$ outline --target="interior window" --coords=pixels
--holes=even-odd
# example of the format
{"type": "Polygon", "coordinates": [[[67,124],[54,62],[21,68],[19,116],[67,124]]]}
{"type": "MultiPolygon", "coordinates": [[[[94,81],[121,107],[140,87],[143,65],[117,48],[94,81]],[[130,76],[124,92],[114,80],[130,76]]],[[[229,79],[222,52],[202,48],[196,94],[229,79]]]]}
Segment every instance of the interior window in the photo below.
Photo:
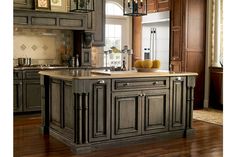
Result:
{"type": "MultiPolygon", "coordinates": [[[[114,47],[121,51],[123,47],[128,44],[128,40],[129,34],[127,33],[128,31],[128,25],[129,19],[128,21],[127,17],[123,16],[123,9],[121,5],[115,2],[110,1],[106,2],[106,16],[105,35],[105,44],[104,51],[112,50],[110,49],[113,47],[114,47]]],[[[121,61],[122,57],[121,53],[117,52],[115,53],[104,53],[104,66],[115,67],[120,67],[122,63],[121,61]]]]}

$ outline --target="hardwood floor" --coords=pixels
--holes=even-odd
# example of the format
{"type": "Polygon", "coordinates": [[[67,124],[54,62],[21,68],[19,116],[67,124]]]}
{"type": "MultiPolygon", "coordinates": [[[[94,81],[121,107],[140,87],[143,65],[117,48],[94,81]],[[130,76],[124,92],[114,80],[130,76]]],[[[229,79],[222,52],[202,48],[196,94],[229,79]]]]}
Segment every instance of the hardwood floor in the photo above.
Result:
{"type": "Polygon", "coordinates": [[[14,116],[14,157],[223,157],[223,128],[222,126],[195,120],[193,122],[193,126],[195,130],[195,133],[187,138],[166,139],[158,140],[149,140],[142,143],[132,144],[127,146],[119,147],[115,147],[84,154],[77,155],[71,152],[68,146],[65,145],[54,138],[49,136],[42,135],[40,131],[41,119],[38,113],[35,115],[26,115],[28,116],[18,115],[14,116]]]}

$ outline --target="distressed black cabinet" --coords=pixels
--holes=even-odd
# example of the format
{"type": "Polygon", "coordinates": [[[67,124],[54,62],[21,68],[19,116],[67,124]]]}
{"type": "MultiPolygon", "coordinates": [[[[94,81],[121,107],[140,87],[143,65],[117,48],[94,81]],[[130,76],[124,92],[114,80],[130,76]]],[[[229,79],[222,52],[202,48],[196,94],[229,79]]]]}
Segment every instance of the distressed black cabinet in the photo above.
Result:
{"type": "Polygon", "coordinates": [[[156,78],[130,79],[121,79],[113,80],[113,88],[114,92],[112,94],[112,138],[119,138],[138,135],[145,134],[155,133],[168,131],[169,123],[168,125],[169,107],[169,78],[165,77],[160,77],[156,78]]]}
{"type": "Polygon", "coordinates": [[[142,114],[142,134],[147,134],[161,132],[168,131],[168,126],[169,106],[169,91],[168,89],[165,89],[161,90],[148,90],[143,92],[142,114]]]}
{"type": "Polygon", "coordinates": [[[38,79],[34,80],[24,80],[23,83],[23,110],[24,112],[33,111],[40,111],[41,109],[41,97],[40,84],[40,80],[38,79]]]}
{"type": "Polygon", "coordinates": [[[74,105],[72,100],[73,96],[72,91],[72,82],[70,81],[64,81],[56,79],[51,79],[50,82],[50,88],[49,86],[50,94],[49,98],[50,102],[50,106],[51,114],[49,115],[50,119],[50,125],[51,129],[57,130],[57,131],[69,140],[73,141],[74,139],[74,105]]]}
{"type": "Polygon", "coordinates": [[[14,108],[14,112],[26,112],[37,111],[41,111],[41,90],[40,83],[40,75],[38,74],[39,70],[18,70],[14,71],[14,88],[13,86],[14,91],[13,104],[14,108]]]}
{"type": "Polygon", "coordinates": [[[170,130],[177,130],[184,129],[186,125],[186,86],[186,77],[171,77],[170,82],[170,121],[170,130]]]}
{"type": "Polygon", "coordinates": [[[13,89],[14,93],[12,94],[14,94],[13,101],[14,112],[22,112],[22,80],[14,80],[14,85],[13,87],[14,91],[13,89]]]}
{"type": "Polygon", "coordinates": [[[131,92],[118,92],[112,93],[112,121],[111,126],[112,124],[112,138],[119,138],[132,136],[141,135],[141,99],[142,101],[141,91],[133,91],[131,92]]]}
{"type": "Polygon", "coordinates": [[[105,140],[109,140],[110,138],[110,93],[111,83],[109,79],[103,79],[101,80],[87,80],[85,81],[86,87],[86,93],[90,93],[88,94],[89,100],[89,106],[88,104],[89,110],[89,141],[92,142],[105,140]]]}

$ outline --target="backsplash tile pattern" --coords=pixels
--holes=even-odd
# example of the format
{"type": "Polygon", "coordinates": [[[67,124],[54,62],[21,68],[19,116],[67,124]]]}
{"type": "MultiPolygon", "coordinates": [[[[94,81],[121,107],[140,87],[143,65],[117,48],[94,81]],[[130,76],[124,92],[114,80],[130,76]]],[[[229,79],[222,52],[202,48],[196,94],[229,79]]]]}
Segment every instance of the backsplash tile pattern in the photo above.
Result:
{"type": "Polygon", "coordinates": [[[41,29],[37,29],[19,28],[15,27],[14,30],[14,39],[13,37],[14,45],[14,51],[13,55],[14,59],[14,65],[17,65],[17,58],[25,57],[29,57],[32,58],[32,64],[61,64],[62,62],[62,57],[66,55],[66,56],[70,56],[72,54],[73,48],[73,33],[72,31],[64,30],[59,30],[41,29]]]}

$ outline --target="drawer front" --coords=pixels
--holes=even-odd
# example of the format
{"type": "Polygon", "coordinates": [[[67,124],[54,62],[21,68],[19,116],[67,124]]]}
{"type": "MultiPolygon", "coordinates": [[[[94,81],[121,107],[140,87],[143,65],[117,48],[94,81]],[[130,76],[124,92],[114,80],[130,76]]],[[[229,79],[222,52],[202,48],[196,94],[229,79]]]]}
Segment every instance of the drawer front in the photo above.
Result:
{"type": "Polygon", "coordinates": [[[14,71],[13,75],[15,76],[13,76],[14,80],[17,80],[22,79],[22,74],[23,76],[22,71],[14,71]]]}
{"type": "Polygon", "coordinates": [[[27,71],[25,72],[24,73],[24,79],[40,79],[40,74],[38,72],[40,71],[27,71]]]}
{"type": "Polygon", "coordinates": [[[160,89],[169,88],[169,78],[167,77],[160,77],[156,78],[141,78],[133,79],[135,78],[129,79],[116,79],[112,80],[112,87],[113,91],[120,90],[130,90],[147,89],[160,89]]]}

